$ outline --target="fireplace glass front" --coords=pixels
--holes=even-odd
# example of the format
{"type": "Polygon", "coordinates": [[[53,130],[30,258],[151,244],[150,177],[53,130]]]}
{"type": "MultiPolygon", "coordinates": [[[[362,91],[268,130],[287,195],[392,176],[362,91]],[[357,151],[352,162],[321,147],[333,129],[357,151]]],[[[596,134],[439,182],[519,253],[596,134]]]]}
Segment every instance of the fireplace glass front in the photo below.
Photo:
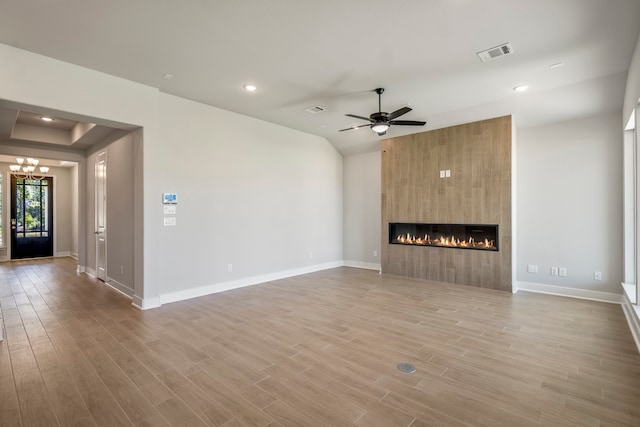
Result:
{"type": "Polygon", "coordinates": [[[433,224],[411,223],[389,223],[389,244],[424,246],[495,251],[499,251],[498,242],[498,225],[476,224],[433,224]]]}

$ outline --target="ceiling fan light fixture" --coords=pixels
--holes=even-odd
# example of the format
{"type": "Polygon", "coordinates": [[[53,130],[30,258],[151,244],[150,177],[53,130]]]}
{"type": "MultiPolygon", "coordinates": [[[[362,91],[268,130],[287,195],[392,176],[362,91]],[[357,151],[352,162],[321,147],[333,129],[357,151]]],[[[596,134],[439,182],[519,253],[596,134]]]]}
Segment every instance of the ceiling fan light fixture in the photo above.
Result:
{"type": "Polygon", "coordinates": [[[423,126],[427,123],[425,121],[405,120],[395,120],[399,117],[412,111],[412,108],[405,106],[390,113],[382,111],[381,104],[381,95],[385,90],[382,88],[378,88],[374,90],[378,96],[378,111],[373,113],[368,117],[351,114],[346,114],[347,117],[355,118],[369,123],[366,124],[354,126],[344,129],[340,129],[339,132],[367,127],[368,127],[379,136],[385,135],[387,130],[393,125],[396,126],[423,126]]]}
{"type": "Polygon", "coordinates": [[[371,125],[371,129],[375,132],[379,134],[386,132],[389,128],[389,124],[381,122],[378,122],[371,125]]]}

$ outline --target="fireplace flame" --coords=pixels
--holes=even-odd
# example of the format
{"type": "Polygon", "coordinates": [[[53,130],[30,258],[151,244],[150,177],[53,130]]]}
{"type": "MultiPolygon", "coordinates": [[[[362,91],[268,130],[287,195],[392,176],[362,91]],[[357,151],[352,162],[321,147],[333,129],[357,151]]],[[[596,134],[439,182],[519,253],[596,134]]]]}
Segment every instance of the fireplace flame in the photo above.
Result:
{"type": "Polygon", "coordinates": [[[434,246],[452,247],[491,250],[496,250],[495,241],[486,239],[478,241],[471,237],[467,240],[461,240],[453,236],[441,236],[437,238],[433,238],[429,235],[425,233],[424,237],[411,235],[409,232],[405,235],[398,235],[395,243],[411,245],[434,246]]]}

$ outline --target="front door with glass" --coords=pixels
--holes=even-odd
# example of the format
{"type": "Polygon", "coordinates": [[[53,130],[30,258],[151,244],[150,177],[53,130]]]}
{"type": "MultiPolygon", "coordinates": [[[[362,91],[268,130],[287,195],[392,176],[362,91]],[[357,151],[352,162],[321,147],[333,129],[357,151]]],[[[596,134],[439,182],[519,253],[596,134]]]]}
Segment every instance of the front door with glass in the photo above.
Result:
{"type": "Polygon", "coordinates": [[[53,180],[50,176],[42,179],[22,179],[11,176],[11,195],[12,199],[11,216],[11,259],[17,259],[53,256],[53,180]]]}

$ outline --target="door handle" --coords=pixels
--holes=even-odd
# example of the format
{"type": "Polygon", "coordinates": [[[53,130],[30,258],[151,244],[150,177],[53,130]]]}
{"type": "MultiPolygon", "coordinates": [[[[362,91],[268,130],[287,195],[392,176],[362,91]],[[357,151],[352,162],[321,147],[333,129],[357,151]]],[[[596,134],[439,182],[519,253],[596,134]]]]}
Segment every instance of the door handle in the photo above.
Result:
{"type": "Polygon", "coordinates": [[[100,231],[95,231],[94,234],[96,235],[100,234],[100,231]]]}

